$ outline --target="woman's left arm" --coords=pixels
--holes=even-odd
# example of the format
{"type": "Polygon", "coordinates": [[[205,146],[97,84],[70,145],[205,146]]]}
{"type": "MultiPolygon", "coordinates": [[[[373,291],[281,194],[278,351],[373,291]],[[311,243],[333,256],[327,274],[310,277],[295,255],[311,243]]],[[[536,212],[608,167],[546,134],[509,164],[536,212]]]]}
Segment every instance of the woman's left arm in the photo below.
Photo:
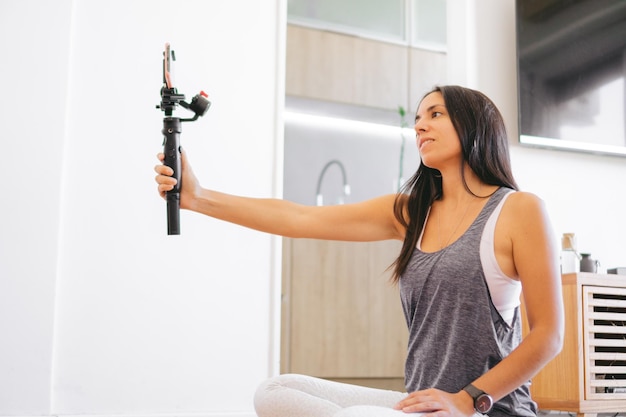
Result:
{"type": "Polygon", "coordinates": [[[529,331],[518,347],[490,371],[474,381],[474,385],[491,395],[496,401],[531,379],[552,359],[560,352],[563,343],[564,327],[564,315],[558,250],[551,223],[548,217],[543,201],[533,194],[519,192],[511,195],[505,206],[506,210],[506,236],[510,239],[512,260],[518,276],[522,284],[522,294],[529,331]]]}

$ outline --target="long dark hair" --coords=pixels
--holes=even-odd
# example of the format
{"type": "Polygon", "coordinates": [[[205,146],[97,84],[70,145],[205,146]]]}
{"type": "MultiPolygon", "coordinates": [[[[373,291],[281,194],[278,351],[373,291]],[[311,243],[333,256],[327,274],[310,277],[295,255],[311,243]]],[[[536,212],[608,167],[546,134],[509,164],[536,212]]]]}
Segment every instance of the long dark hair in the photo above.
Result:
{"type": "MultiPolygon", "coordinates": [[[[472,193],[467,184],[464,174],[465,163],[485,184],[502,186],[517,190],[518,186],[512,174],[508,145],[508,140],[503,118],[494,103],[481,92],[458,86],[438,86],[423,96],[422,100],[431,93],[437,92],[441,93],[449,115],[460,141],[463,155],[460,170],[464,186],[468,192],[472,193]]],[[[400,254],[392,265],[394,269],[392,281],[397,283],[406,269],[424,226],[429,208],[435,200],[442,198],[443,191],[441,175],[438,170],[420,164],[416,172],[403,186],[395,201],[394,208],[395,217],[406,229],[406,233],[400,254]]]]}

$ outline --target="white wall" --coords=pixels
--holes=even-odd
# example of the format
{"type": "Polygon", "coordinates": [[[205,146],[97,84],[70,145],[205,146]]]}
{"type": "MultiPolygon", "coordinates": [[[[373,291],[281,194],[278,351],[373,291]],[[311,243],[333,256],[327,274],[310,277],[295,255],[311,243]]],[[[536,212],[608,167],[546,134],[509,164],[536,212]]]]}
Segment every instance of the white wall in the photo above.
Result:
{"type": "Polygon", "coordinates": [[[0,239],[0,415],[153,415],[252,415],[252,395],[259,382],[277,370],[277,296],[280,272],[279,239],[184,212],[181,217],[182,236],[166,236],[165,203],[157,196],[152,168],[161,145],[162,112],[154,108],[160,99],[162,49],[168,40],[178,56],[174,69],[177,86],[189,99],[201,89],[207,91],[213,104],[205,118],[183,126],[182,143],[189,153],[196,173],[205,185],[247,195],[281,195],[283,71],[285,1],[255,2],[135,0],[28,2],[12,0],[0,4],[0,46],[9,53],[0,60],[0,76],[5,87],[2,108],[5,190],[1,211],[4,227],[0,239]]]}
{"type": "Polygon", "coordinates": [[[3,192],[0,205],[0,415],[46,413],[49,407],[55,282],[56,278],[58,229],[65,114],[70,28],[71,0],[63,0],[52,2],[38,1],[35,8],[33,2],[0,1],[0,79],[2,84],[0,104],[0,146],[2,150],[3,192]]]}
{"type": "Polygon", "coordinates": [[[511,151],[514,173],[522,189],[536,193],[546,202],[556,233],[576,232],[580,251],[590,253],[601,262],[601,273],[608,268],[626,265],[626,223],[624,211],[623,184],[626,179],[626,161],[623,157],[582,154],[572,152],[523,147],[518,144],[517,89],[515,31],[515,0],[448,0],[449,20],[449,33],[448,76],[449,82],[468,86],[482,91],[492,98],[503,114],[513,145],[511,151]]]}

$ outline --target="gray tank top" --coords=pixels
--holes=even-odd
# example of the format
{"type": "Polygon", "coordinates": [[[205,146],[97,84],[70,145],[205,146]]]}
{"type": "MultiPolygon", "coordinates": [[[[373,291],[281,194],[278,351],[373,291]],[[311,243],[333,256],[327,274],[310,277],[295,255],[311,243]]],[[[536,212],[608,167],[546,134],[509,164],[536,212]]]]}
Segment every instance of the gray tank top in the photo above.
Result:
{"type": "MultiPolygon", "coordinates": [[[[511,326],[507,324],[493,305],[480,260],[480,241],[484,227],[490,215],[509,189],[501,187],[493,194],[469,229],[455,242],[441,250],[433,253],[426,253],[416,248],[400,281],[400,294],[409,332],[408,352],[405,368],[405,384],[408,392],[435,387],[447,392],[457,392],[496,365],[521,342],[521,320],[518,306],[511,326]]],[[[508,416],[536,416],[537,407],[530,397],[528,382],[510,394],[495,403],[489,415],[493,417],[508,416]]]]}

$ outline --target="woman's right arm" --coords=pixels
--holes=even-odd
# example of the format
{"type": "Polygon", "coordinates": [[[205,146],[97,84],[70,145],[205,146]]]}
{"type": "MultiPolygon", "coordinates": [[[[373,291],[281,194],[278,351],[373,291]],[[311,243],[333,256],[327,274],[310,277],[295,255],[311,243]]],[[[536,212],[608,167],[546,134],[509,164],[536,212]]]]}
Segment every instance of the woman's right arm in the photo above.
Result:
{"type": "MultiPolygon", "coordinates": [[[[264,232],[287,237],[351,241],[373,241],[404,238],[403,228],[395,219],[393,207],[396,196],[392,194],[353,204],[326,206],[307,206],[279,199],[240,197],[202,188],[194,174],[183,151],[182,156],[182,171],[181,208],[191,210],[215,218],[264,232]]],[[[164,197],[166,192],[172,189],[176,182],[171,168],[161,164],[155,167],[159,193],[164,197]]],[[[163,162],[163,155],[159,153],[158,158],[163,162]]]]}

